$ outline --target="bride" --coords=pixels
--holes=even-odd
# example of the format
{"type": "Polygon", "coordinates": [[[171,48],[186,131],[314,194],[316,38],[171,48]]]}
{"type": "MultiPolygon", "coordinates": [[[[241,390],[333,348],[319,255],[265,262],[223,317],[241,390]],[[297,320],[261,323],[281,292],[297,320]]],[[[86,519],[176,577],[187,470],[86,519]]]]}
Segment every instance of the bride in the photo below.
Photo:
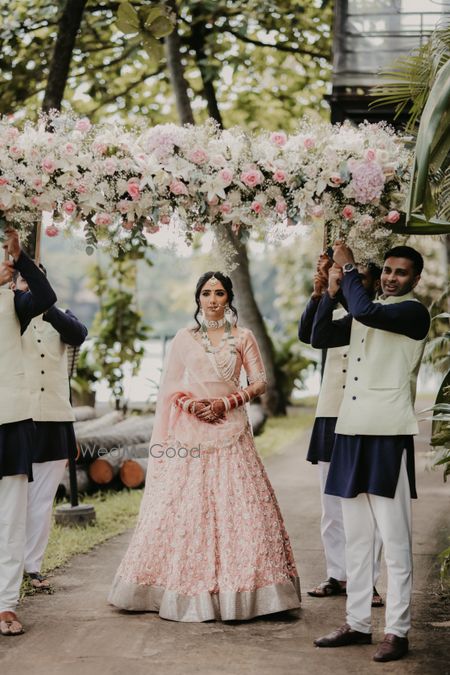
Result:
{"type": "Polygon", "coordinates": [[[178,621],[240,620],[296,608],[300,606],[300,586],[290,543],[273,489],[255,447],[245,404],[265,392],[265,374],[259,350],[252,331],[236,326],[237,313],[233,305],[232,281],[220,272],[207,272],[198,281],[195,294],[197,328],[179,330],[171,345],[162,378],[155,416],[145,490],[134,535],[116,574],[108,599],[111,604],[125,610],[158,612],[162,618],[178,621]],[[240,388],[240,378],[243,368],[248,386],[240,388]]]}

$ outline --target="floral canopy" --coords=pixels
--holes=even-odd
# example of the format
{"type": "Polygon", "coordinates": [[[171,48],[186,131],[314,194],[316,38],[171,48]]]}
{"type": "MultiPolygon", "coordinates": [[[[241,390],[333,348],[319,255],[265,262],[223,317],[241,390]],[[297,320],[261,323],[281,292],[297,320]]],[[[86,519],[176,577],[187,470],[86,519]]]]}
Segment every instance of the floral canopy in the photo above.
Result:
{"type": "Polygon", "coordinates": [[[231,228],[237,237],[244,238],[254,229],[264,236],[301,224],[314,228],[325,226],[328,243],[339,237],[349,242],[359,260],[378,260],[385,250],[400,238],[391,229],[399,220],[408,193],[412,155],[405,140],[385,124],[363,124],[359,126],[301,123],[297,132],[288,136],[281,131],[250,134],[239,128],[220,130],[212,121],[200,126],[181,127],[172,124],[128,129],[118,121],[92,125],[88,119],[66,115],[53,115],[19,127],[12,118],[0,120],[0,145],[2,149],[2,163],[0,171],[0,210],[4,222],[14,224],[25,231],[40,222],[44,211],[53,213],[53,221],[46,231],[50,237],[62,230],[84,229],[89,254],[97,244],[120,247],[125,241],[143,247],[155,232],[176,221],[181,236],[190,240],[195,232],[210,228],[231,228]]]}

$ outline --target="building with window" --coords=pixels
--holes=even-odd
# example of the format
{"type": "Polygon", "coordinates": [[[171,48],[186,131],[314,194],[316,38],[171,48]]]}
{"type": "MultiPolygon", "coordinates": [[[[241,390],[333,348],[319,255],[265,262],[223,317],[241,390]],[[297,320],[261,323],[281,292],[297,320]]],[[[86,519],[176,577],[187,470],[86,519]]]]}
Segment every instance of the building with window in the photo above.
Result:
{"type": "MultiPolygon", "coordinates": [[[[332,93],[328,99],[331,107],[331,119],[334,123],[349,119],[357,123],[367,119],[374,122],[382,118],[393,123],[394,111],[386,106],[369,109],[369,105],[373,98],[370,93],[371,87],[380,82],[377,75],[380,70],[389,66],[396,59],[420,47],[437,25],[450,22],[450,0],[335,0],[334,21],[332,93]]],[[[403,123],[401,118],[394,123],[397,125],[403,123]]]]}

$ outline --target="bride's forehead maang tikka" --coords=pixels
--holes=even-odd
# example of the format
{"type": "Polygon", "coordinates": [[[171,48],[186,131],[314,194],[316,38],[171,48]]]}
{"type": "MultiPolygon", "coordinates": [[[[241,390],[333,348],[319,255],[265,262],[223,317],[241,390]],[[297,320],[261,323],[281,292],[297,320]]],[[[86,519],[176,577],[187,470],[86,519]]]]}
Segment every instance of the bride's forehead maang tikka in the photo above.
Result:
{"type": "Polygon", "coordinates": [[[214,274],[213,274],[209,281],[210,281],[211,285],[214,286],[218,283],[218,279],[216,278],[214,274]]]}

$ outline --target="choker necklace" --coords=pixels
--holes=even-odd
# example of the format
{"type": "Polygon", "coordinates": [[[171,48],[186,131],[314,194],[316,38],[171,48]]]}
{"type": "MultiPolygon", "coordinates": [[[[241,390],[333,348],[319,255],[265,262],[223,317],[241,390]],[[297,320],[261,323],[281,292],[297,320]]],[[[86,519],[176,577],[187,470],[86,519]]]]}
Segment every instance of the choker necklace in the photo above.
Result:
{"type": "Polygon", "coordinates": [[[211,320],[203,319],[202,322],[202,326],[206,327],[206,329],[216,329],[220,328],[225,325],[225,319],[224,317],[218,320],[211,320]]]}

